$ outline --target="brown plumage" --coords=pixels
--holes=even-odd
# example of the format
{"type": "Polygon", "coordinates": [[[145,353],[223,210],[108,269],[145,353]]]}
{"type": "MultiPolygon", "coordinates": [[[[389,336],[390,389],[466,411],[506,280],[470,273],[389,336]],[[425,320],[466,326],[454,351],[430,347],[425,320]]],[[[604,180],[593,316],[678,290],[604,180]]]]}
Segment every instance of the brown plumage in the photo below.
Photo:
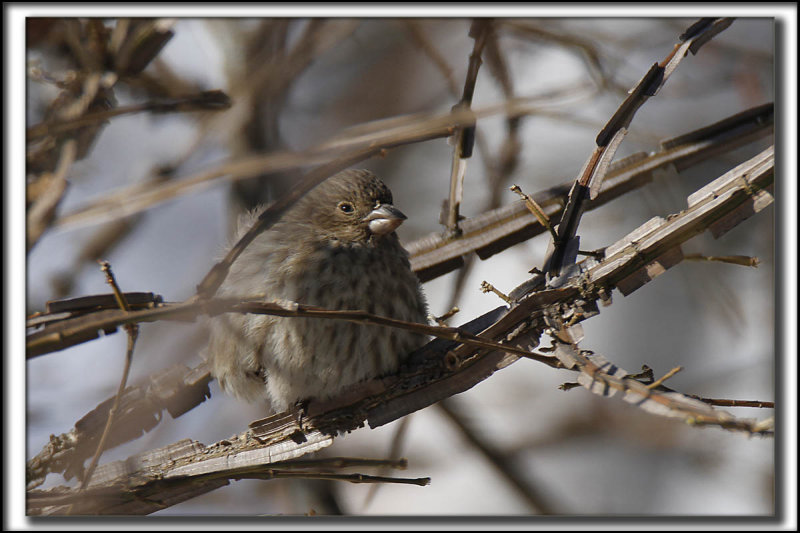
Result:
{"type": "MultiPolygon", "coordinates": [[[[228,277],[218,292],[220,296],[263,297],[269,300],[285,300],[332,309],[357,310],[414,322],[426,322],[427,306],[417,277],[410,269],[407,252],[403,249],[394,230],[406,217],[392,205],[391,191],[376,177],[367,170],[348,170],[331,177],[308,193],[275,224],[255,239],[234,263],[228,277]]],[[[247,401],[266,400],[275,411],[282,411],[296,402],[312,398],[325,399],[360,381],[394,372],[407,354],[425,342],[425,336],[398,329],[339,320],[228,314],[212,319],[208,358],[212,372],[225,390],[247,401]]],[[[247,230],[258,215],[257,210],[240,220],[239,237],[247,230]]]]}

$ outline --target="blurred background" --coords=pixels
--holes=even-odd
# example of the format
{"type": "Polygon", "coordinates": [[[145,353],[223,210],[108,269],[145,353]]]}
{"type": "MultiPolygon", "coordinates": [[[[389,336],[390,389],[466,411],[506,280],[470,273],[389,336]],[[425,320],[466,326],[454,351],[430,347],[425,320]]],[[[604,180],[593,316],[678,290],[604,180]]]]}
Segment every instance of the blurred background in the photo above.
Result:
{"type": "MultiPolygon", "coordinates": [[[[173,35],[145,70],[119,79],[107,96],[114,107],[218,89],[229,95],[232,105],[226,110],[127,114],[110,119],[68,169],[68,186],[50,227],[27,256],[27,314],[42,310],[48,300],[109,292],[94,255],[109,261],[123,291],[153,291],[169,301],[185,300],[226,248],[236,214],[287,190],[306,169],[299,166],[248,180],[219,179],[112,222],[98,216],[69,224],[71,214],[92,202],[135,185],[182,178],[255,154],[285,151],[302,152],[362,123],[416,113],[445,113],[460,99],[473,42],[469,19],[201,19],[183,18],[165,22],[173,35]]],[[[356,514],[361,515],[662,515],[766,516],[774,513],[775,441],[712,428],[694,428],[579,389],[563,392],[556,387],[575,376],[523,359],[448,402],[446,410],[436,405],[376,430],[365,428],[340,437],[322,455],[388,458],[394,445],[410,464],[402,477],[432,477],[429,487],[312,481],[242,481],[156,513],[162,515],[356,514]]],[[[495,20],[495,60],[485,59],[478,76],[473,105],[477,110],[513,98],[533,98],[539,107],[512,125],[500,114],[478,121],[478,145],[467,167],[462,215],[471,216],[518,199],[507,188],[516,183],[530,194],[574,179],[593,149],[597,133],[652,64],[662,60],[695,18],[532,18],[495,20]]],[[[684,253],[758,256],[758,268],[685,261],[627,297],[615,292],[613,304],[583,324],[587,336],[581,344],[633,373],[648,364],[658,377],[678,365],[685,369],[668,381],[671,388],[705,397],[773,401],[775,393],[774,207],[768,208],[717,240],[704,233],[684,245],[684,253]]],[[[639,110],[616,157],[657,150],[659,142],[774,100],[774,20],[741,17],[693,56],[686,57],[660,92],[639,110]]],[[[126,335],[117,333],[27,362],[27,458],[37,455],[52,434],[68,432],[79,418],[116,392],[125,353],[126,335]]],[[[585,215],[579,232],[583,250],[609,245],[654,216],[683,210],[688,194],[769,146],[769,137],[654,182],[585,215]]],[[[356,166],[373,169],[394,191],[395,204],[410,217],[397,231],[405,243],[443,229],[438,218],[448,192],[452,149],[445,138],[402,146],[356,166]]],[[[423,285],[433,314],[442,315],[454,302],[461,310],[450,323],[461,324],[503,304],[496,296],[479,291],[483,279],[508,293],[543,264],[548,235],[543,234],[483,261],[475,260],[465,276],[455,271],[423,285]]],[[[74,39],[90,39],[87,19],[28,19],[27,127],[41,123],[76,63],[74,39]]],[[[169,416],[142,438],[104,453],[102,463],[189,438],[208,444],[244,431],[264,410],[228,397],[212,382],[212,398],[174,421],[169,416]]],[[[203,326],[161,321],[142,325],[129,381],[131,385],[176,362],[197,365],[206,340],[203,326]]],[[[729,408],[737,416],[763,419],[773,413],[768,410],[729,408]]],[[[44,487],[65,483],[52,474],[44,487]]],[[[112,29],[121,21],[107,18],[101,25],[112,29]]]]}

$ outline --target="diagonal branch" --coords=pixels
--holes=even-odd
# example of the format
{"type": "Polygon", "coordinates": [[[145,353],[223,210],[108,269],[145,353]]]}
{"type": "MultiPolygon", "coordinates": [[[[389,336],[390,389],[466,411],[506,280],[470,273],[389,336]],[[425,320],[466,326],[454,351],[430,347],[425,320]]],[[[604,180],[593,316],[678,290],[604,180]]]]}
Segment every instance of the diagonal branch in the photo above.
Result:
{"type": "Polygon", "coordinates": [[[681,60],[691,50],[693,54],[714,35],[731,25],[731,19],[701,19],[679,37],[679,42],[661,63],[654,64],[626,98],[596,138],[597,147],[590,156],[572,187],[560,221],[557,227],[558,237],[552,239],[543,270],[548,276],[548,280],[555,283],[564,270],[574,263],[577,256],[579,240],[576,236],[579,223],[587,202],[597,196],[611,161],[638,109],[652,96],[656,95],[681,60]]]}

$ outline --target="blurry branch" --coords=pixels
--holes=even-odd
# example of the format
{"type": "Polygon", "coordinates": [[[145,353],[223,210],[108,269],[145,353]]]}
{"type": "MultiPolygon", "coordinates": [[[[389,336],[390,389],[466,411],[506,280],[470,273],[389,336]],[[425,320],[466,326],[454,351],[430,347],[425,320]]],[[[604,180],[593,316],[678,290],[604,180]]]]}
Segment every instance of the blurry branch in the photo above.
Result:
{"type": "MultiPolygon", "coordinates": [[[[147,71],[125,76],[124,81],[137,94],[143,92],[149,101],[124,107],[105,109],[67,120],[49,119],[28,129],[27,136],[29,142],[35,142],[35,136],[65,133],[96,123],[100,126],[110,119],[121,115],[140,112],[155,113],[209,111],[225,110],[231,107],[231,98],[221,91],[201,91],[191,83],[183,79],[173,71],[171,67],[156,55],[147,71]]],[[[71,265],[64,265],[62,272],[53,277],[52,283],[56,296],[62,296],[71,293],[76,278],[84,266],[106,256],[136,228],[137,224],[143,220],[139,215],[115,219],[99,228],[83,245],[71,265]]],[[[147,181],[151,183],[162,183],[172,179],[178,169],[200,146],[209,133],[219,131],[214,126],[213,117],[223,117],[229,121],[231,113],[198,113],[192,117],[197,125],[193,130],[195,138],[188,148],[165,165],[154,166],[147,181]]],[[[120,19],[113,31],[115,43],[112,48],[119,49],[123,43],[119,40],[131,30],[130,19],[120,19]]],[[[49,81],[41,69],[35,68],[31,70],[31,77],[49,81]]],[[[121,57],[117,62],[123,65],[128,61],[121,57]]],[[[63,82],[55,84],[63,87],[63,82]]]]}
{"type": "MultiPolygon", "coordinates": [[[[522,144],[519,138],[519,131],[522,117],[507,117],[506,122],[506,138],[501,145],[497,156],[487,160],[487,180],[489,187],[489,197],[485,205],[484,210],[494,209],[500,205],[503,191],[503,183],[516,169],[522,144]]],[[[505,99],[510,100],[514,99],[514,92],[512,78],[504,55],[501,50],[496,25],[489,35],[486,49],[487,65],[494,78],[498,81],[505,99]]]]}
{"type": "Polygon", "coordinates": [[[306,26],[296,40],[291,48],[287,48],[288,38],[284,20],[264,20],[247,45],[248,64],[238,77],[237,90],[252,92],[252,97],[280,103],[292,83],[322,54],[351,35],[359,24],[358,20],[332,20],[313,19],[306,21],[306,26]],[[264,44],[263,39],[277,39],[278,43],[264,44]],[[255,68],[259,62],[262,68],[255,68]],[[266,91],[264,95],[259,89],[266,91]],[[272,28],[278,25],[282,28],[272,28]],[[248,88],[243,85],[252,86],[248,88]]]}
{"type": "MultiPolygon", "coordinates": [[[[483,136],[474,125],[460,129],[451,139],[454,144],[449,197],[440,216],[440,223],[444,223],[448,229],[448,236],[452,238],[460,235],[459,221],[464,218],[460,213],[460,204],[463,193],[463,182],[466,170],[466,159],[472,155],[472,142],[476,144],[482,156],[485,174],[490,190],[484,210],[493,209],[500,205],[500,192],[503,180],[512,173],[517,164],[521,144],[518,139],[520,117],[510,116],[506,119],[507,129],[507,138],[501,146],[500,155],[496,158],[491,154],[483,136]]],[[[475,41],[461,100],[455,107],[470,107],[482,55],[486,56],[489,70],[501,86],[505,100],[510,101],[514,98],[511,77],[499,45],[495,22],[491,19],[472,22],[470,35],[475,41]]],[[[416,44],[429,56],[445,79],[452,95],[458,98],[458,88],[450,67],[419,27],[418,23],[409,21],[405,23],[416,44]]],[[[474,256],[470,255],[464,262],[454,281],[448,309],[455,309],[474,263],[474,256]]],[[[365,507],[380,487],[374,486],[365,500],[365,507]]],[[[394,444],[399,447],[403,432],[398,430],[394,444]]]]}
{"type": "Polygon", "coordinates": [[[461,412],[460,403],[452,398],[448,398],[439,402],[437,405],[450,421],[458,428],[461,433],[503,476],[532,509],[533,511],[544,515],[563,514],[550,500],[549,496],[545,494],[530,481],[528,472],[523,476],[522,471],[515,463],[514,458],[500,450],[489,439],[483,438],[478,433],[479,429],[471,427],[466,418],[461,412]]]}
{"type": "MultiPolygon", "coordinates": [[[[409,426],[413,416],[410,415],[401,419],[398,423],[394,434],[391,439],[391,449],[389,450],[388,457],[390,460],[401,455],[403,446],[407,435],[409,426]]],[[[369,507],[381,485],[375,485],[371,486],[362,505],[362,511],[369,507]]],[[[388,466],[382,468],[381,474],[385,476],[388,466]]]]}
{"type": "Polygon", "coordinates": [[[47,121],[30,127],[26,132],[26,139],[29,141],[45,135],[53,135],[65,133],[70,131],[107,120],[121,115],[145,112],[155,113],[188,112],[210,110],[223,110],[229,108],[231,104],[230,98],[219,89],[182,97],[160,99],[133,105],[88,113],[69,119],[47,121]]]}
{"type": "Polygon", "coordinates": [[[175,19],[142,19],[119,19],[113,30],[108,46],[109,58],[115,72],[124,77],[135,76],[142,72],[156,57],[174,35],[171,29],[175,23],[175,19]]]}
{"type": "MultiPolygon", "coordinates": [[[[45,115],[45,121],[68,122],[76,120],[86,113],[91,113],[108,109],[113,103],[113,89],[119,78],[113,73],[81,72],[67,74],[64,81],[58,84],[61,91],[58,97],[49,105],[45,115]]],[[[26,144],[26,160],[28,174],[36,174],[53,168],[56,151],[62,144],[71,139],[75,140],[78,145],[76,160],[85,157],[96,136],[100,133],[102,124],[90,123],[67,136],[61,135],[51,135],[26,144]]]]}
{"type": "MultiPolygon", "coordinates": [[[[618,391],[650,413],[679,418],[693,425],[714,425],[751,434],[772,434],[771,421],[742,420],[687,396],[658,386],[651,388],[601,356],[576,348],[581,336],[579,322],[597,314],[597,299],[609,300],[610,290],[616,286],[626,295],[681,260],[680,244],[708,229],[717,237],[770,204],[775,169],[771,147],[689,196],[687,209],[664,219],[656,217],[605,249],[604,259],[590,257],[578,264],[572,277],[559,288],[547,289],[540,273],[510,293],[515,304],[499,308],[457,328],[420,327],[420,331],[444,335],[448,340],[436,339],[415,352],[397,374],[366,382],[329,401],[310,401],[304,413],[293,410],[251,423],[249,431],[207,447],[189,440],[99,467],[89,487],[104,497],[80,501],[87,512],[148,513],[218,487],[247,468],[273,468],[276,461],[294,458],[329,445],[334,435],[361,427],[366,420],[372,428],[380,426],[465,390],[512,363],[537,346],[542,333],[550,334],[557,360],[579,373],[578,382],[594,393],[610,396],[618,391]]],[[[301,306],[271,304],[264,302],[243,302],[230,308],[242,312],[265,312],[282,316],[312,316],[356,320],[408,328],[412,326],[358,312],[325,311],[301,306]]],[[[128,317],[116,316],[115,324],[141,320],[141,313],[154,313],[163,309],[130,312],[128,317]]],[[[29,504],[47,496],[47,491],[30,492],[29,504]]],[[[183,313],[184,320],[192,308],[183,303],[171,307],[183,313]]],[[[208,312],[223,311],[212,307],[213,302],[206,302],[208,312]]],[[[58,488],[60,497],[71,489],[58,488]]]]}
{"type": "Polygon", "coordinates": [[[92,224],[133,214],[180,195],[201,190],[222,179],[234,181],[264,174],[328,163],[339,160],[360,161],[391,147],[450,135],[452,123],[449,115],[437,121],[428,120],[428,125],[415,131],[398,132],[390,131],[388,135],[376,134],[371,140],[347,139],[334,146],[321,145],[304,152],[281,151],[264,155],[245,157],[196,174],[189,177],[163,184],[148,184],[126,188],[61,217],[55,224],[62,226],[77,224],[92,224]]]}
{"type": "MultiPolygon", "coordinates": [[[[92,142],[99,131],[99,125],[83,128],[70,137],[60,136],[49,136],[36,143],[31,143],[26,146],[27,177],[26,184],[27,229],[26,234],[26,250],[29,252],[55,219],[55,212],[68,187],[67,177],[72,164],[86,155],[92,142]]],[[[48,110],[48,115],[60,120],[72,120],[88,112],[107,107],[112,88],[117,79],[115,75],[92,72],[80,76],[76,76],[64,85],[60,97],[53,102],[48,110]]]]}
{"type": "MultiPolygon", "coordinates": [[[[243,57],[241,64],[229,66],[229,83],[237,108],[225,117],[225,123],[221,127],[227,129],[231,155],[235,158],[255,153],[272,152],[284,148],[279,122],[286,98],[293,84],[312,64],[321,60],[325,52],[350,36],[361,22],[356,20],[341,20],[263,19],[254,31],[243,33],[238,26],[227,34],[243,35],[236,54],[243,57]],[[291,30],[302,27],[300,34],[290,40],[291,30]]],[[[268,180],[257,178],[235,182],[234,190],[241,205],[248,209],[273,200],[285,192],[295,178],[295,169],[291,168],[286,172],[273,174],[268,180]]],[[[230,30],[227,26],[238,22],[224,21],[222,30],[230,30]]],[[[209,23],[212,30],[218,26],[209,23]]]]}
{"type": "MultiPolygon", "coordinates": [[[[403,24],[417,46],[431,59],[446,82],[449,92],[454,98],[458,98],[459,92],[458,84],[453,75],[453,70],[421,28],[421,23],[410,19],[404,19],[403,24]]],[[[451,309],[456,308],[456,303],[459,299],[470,269],[471,261],[465,261],[463,267],[459,270],[453,286],[450,300],[446,308],[451,309]]],[[[475,127],[475,142],[483,157],[488,172],[490,156],[487,145],[480,132],[475,127]]],[[[446,213],[450,203],[449,198],[442,206],[439,217],[439,224],[447,224],[446,213]]],[[[365,502],[365,508],[369,503],[375,492],[376,486],[368,496],[365,502]]],[[[451,231],[451,237],[456,235],[451,231]]]]}
{"type": "Polygon", "coordinates": [[[525,97],[479,109],[436,114],[424,113],[377,121],[344,130],[337,138],[300,152],[281,151],[229,161],[218,166],[165,184],[141,184],[119,190],[62,216],[53,223],[57,226],[87,225],[113,220],[136,213],[183,194],[203,190],[219,181],[236,181],[264,174],[323,164],[339,158],[346,158],[359,153],[377,153],[397,146],[451,136],[455,128],[473,123],[478,119],[502,113],[512,116],[546,112],[548,107],[559,105],[570,99],[584,96],[587,91],[583,86],[539,96],[525,97]]]}
{"type": "Polygon", "coordinates": [[[432,42],[422,30],[420,26],[422,23],[414,19],[401,19],[401,22],[412,38],[415,44],[432,60],[447,83],[448,90],[452,95],[457,96],[459,88],[458,84],[453,75],[453,70],[442,55],[438,51],[432,42]]]}
{"type": "Polygon", "coordinates": [[[612,90],[618,93],[625,93],[625,88],[615,82],[605,69],[596,45],[591,41],[573,34],[561,33],[544,28],[540,25],[511,19],[498,20],[499,27],[509,33],[524,38],[533,38],[560,45],[566,48],[576,50],[584,61],[591,78],[602,88],[612,90]]]}
{"type": "MultiPolygon", "coordinates": [[[[51,282],[55,296],[60,298],[72,293],[76,280],[81,273],[83,267],[89,264],[95,264],[100,258],[109,256],[114,249],[130,235],[140,222],[145,218],[140,214],[112,221],[97,228],[77,252],[71,264],[64,263],[62,271],[54,275],[51,282]]],[[[162,168],[160,172],[154,172],[151,177],[153,181],[164,181],[170,179],[171,175],[168,170],[162,168]]]]}
{"type": "Polygon", "coordinates": [[[60,92],[47,108],[42,122],[29,128],[26,133],[26,155],[27,169],[26,204],[28,209],[27,246],[28,252],[55,220],[55,211],[68,186],[67,175],[72,163],[85,157],[109,119],[123,114],[143,111],[156,112],[193,111],[199,109],[220,109],[228,106],[227,96],[218,91],[209,91],[198,95],[175,99],[164,99],[116,109],[114,90],[118,82],[132,82],[153,61],[173,35],[171,29],[174,20],[119,19],[113,27],[106,27],[101,19],[76,19],[50,20],[44,23],[29,18],[26,25],[33,30],[34,37],[28,44],[33,48],[46,44],[64,55],[67,65],[59,80],[36,66],[30,70],[30,79],[54,83],[60,92]]]}
{"type": "MultiPolygon", "coordinates": [[[[158,113],[224,109],[230,105],[230,101],[226,95],[219,91],[206,91],[193,96],[172,98],[87,114],[72,121],[43,123],[28,129],[28,135],[51,135],[82,127],[127,113],[144,112],[158,113]]],[[[125,238],[141,219],[136,217],[131,217],[120,220],[115,220],[106,227],[100,228],[84,246],[74,261],[73,268],[67,269],[66,273],[55,280],[55,292],[62,295],[69,293],[73,284],[74,277],[84,263],[96,261],[125,238]]],[[[38,238],[48,225],[38,221],[41,210],[40,205],[60,189],[54,186],[38,198],[37,203],[30,207],[28,213],[30,238],[38,238]]],[[[162,182],[170,179],[170,172],[162,167],[161,172],[153,173],[152,178],[153,182],[162,182]]],[[[53,208],[48,214],[48,224],[55,216],[55,212],[53,208]]],[[[63,182],[62,191],[66,191],[67,180],[58,181],[60,187],[63,182]]],[[[72,145],[65,143],[65,148],[72,145]]]]}
{"type": "MultiPolygon", "coordinates": [[[[232,40],[236,47],[234,57],[241,57],[241,61],[226,63],[228,83],[237,102],[237,109],[226,117],[226,126],[229,131],[226,141],[232,158],[273,151],[284,147],[279,123],[286,96],[297,73],[303,71],[287,59],[290,54],[288,36],[291,28],[304,24],[302,20],[280,19],[260,19],[255,29],[248,32],[241,31],[237,20],[210,21],[206,24],[213,33],[221,23],[225,37],[232,40]]],[[[292,180],[291,172],[285,175],[279,174],[273,175],[269,180],[256,178],[234,183],[231,190],[234,194],[234,200],[243,208],[248,210],[274,199],[273,186],[292,180]]],[[[309,21],[294,48],[302,47],[313,34],[312,29],[318,29],[319,21],[309,21]]],[[[236,210],[231,210],[230,216],[235,218],[236,210]]]]}
{"type": "MultiPolygon", "coordinates": [[[[140,73],[135,77],[129,77],[124,81],[135,91],[140,91],[152,98],[176,98],[201,91],[203,87],[197,81],[185,78],[181,75],[166,61],[158,55],[151,63],[150,68],[140,73]]],[[[197,122],[202,122],[206,117],[202,115],[197,122]]]]}
{"type": "Polygon", "coordinates": [[[55,212],[67,188],[68,184],[66,177],[76,157],[77,141],[69,140],[62,145],[59,161],[54,172],[44,172],[37,178],[36,187],[43,192],[37,195],[27,210],[26,217],[27,226],[26,241],[26,250],[30,251],[35,244],[50,225],[55,217],[55,212]]]}

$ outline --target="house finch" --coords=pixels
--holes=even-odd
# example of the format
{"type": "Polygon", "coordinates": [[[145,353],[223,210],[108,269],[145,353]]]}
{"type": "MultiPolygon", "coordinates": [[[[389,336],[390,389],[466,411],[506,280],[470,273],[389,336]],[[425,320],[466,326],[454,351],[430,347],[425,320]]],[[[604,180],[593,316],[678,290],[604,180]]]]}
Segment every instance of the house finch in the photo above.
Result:
{"type": "MultiPolygon", "coordinates": [[[[337,310],[360,310],[407,321],[426,323],[427,307],[418,279],[410,268],[408,256],[394,231],[406,217],[392,205],[391,191],[371,172],[364,170],[347,170],[332,176],[305,195],[275,224],[256,238],[235,261],[219,292],[220,297],[264,297],[268,300],[285,300],[337,310]]],[[[212,373],[226,391],[248,401],[267,400],[275,411],[279,412],[298,402],[312,398],[326,399],[361,381],[394,372],[407,354],[427,341],[425,336],[405,330],[333,319],[276,317],[265,315],[228,313],[212,320],[208,356],[212,373]]],[[[258,209],[240,219],[239,236],[243,235],[258,215],[258,209]]]]}

